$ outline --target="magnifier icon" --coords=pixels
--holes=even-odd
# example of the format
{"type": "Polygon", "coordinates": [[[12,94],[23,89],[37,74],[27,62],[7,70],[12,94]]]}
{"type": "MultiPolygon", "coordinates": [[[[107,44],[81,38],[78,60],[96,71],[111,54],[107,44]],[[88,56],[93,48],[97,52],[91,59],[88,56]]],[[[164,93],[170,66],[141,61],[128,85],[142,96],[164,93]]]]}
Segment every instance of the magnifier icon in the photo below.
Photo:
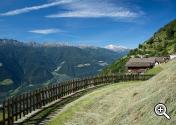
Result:
{"type": "Polygon", "coordinates": [[[167,107],[162,103],[160,103],[156,105],[154,109],[156,115],[159,116],[163,116],[167,118],[169,121],[171,118],[167,113],[167,107]]]}

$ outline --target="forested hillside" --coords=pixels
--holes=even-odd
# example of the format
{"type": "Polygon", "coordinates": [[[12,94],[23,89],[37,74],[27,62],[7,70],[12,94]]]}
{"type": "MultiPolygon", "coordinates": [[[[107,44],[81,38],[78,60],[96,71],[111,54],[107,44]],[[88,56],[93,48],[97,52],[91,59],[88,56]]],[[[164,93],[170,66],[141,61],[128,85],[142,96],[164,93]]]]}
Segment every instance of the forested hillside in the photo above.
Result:
{"type": "Polygon", "coordinates": [[[138,48],[135,49],[130,51],[128,55],[118,60],[117,60],[111,65],[105,68],[102,73],[107,74],[111,73],[126,72],[126,70],[125,65],[129,58],[132,57],[137,57],[144,56],[142,57],[160,56],[167,56],[171,54],[175,54],[176,52],[176,20],[173,20],[173,21],[166,25],[160,29],[155,33],[154,34],[150,39],[146,41],[143,44],[139,44],[138,48]]]}

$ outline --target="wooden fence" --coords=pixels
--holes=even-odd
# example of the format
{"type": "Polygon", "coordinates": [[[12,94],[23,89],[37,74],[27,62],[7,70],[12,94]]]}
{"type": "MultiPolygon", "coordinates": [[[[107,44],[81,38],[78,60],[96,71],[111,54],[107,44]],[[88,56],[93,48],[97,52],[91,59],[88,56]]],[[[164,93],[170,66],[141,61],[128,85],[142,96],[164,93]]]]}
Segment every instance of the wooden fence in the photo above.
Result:
{"type": "Polygon", "coordinates": [[[106,84],[116,83],[120,81],[124,81],[143,80],[147,80],[153,76],[151,75],[128,75],[123,74],[119,75],[99,76],[94,77],[90,77],[81,79],[77,79],[66,81],[65,82],[54,85],[52,85],[38,89],[34,91],[25,93],[21,95],[15,97],[11,97],[7,99],[3,102],[2,109],[1,107],[3,114],[3,119],[4,120],[0,121],[0,125],[10,125],[12,124],[19,119],[20,119],[31,112],[41,108],[46,105],[60,98],[71,94],[83,89],[85,89],[99,85],[106,84]]]}

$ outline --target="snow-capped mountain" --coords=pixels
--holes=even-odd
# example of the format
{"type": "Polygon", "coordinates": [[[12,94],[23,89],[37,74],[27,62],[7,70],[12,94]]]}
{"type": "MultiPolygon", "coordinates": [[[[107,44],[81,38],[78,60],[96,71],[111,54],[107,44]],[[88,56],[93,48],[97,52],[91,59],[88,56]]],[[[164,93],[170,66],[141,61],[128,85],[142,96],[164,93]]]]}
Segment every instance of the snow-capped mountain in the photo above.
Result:
{"type": "Polygon", "coordinates": [[[129,51],[130,49],[126,47],[122,46],[120,46],[111,44],[104,47],[104,48],[117,52],[121,51],[121,52],[125,51],[129,51]]]}

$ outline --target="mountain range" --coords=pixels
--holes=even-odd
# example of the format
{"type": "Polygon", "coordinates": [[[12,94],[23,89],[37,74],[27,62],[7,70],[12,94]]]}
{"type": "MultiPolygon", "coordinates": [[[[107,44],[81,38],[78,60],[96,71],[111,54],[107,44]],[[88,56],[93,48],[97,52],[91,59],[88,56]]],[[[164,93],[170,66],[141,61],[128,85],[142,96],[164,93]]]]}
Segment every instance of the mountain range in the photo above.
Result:
{"type": "Polygon", "coordinates": [[[26,43],[20,42],[16,40],[8,39],[0,39],[0,96],[3,97],[9,93],[13,93],[17,91],[21,91],[25,89],[30,90],[29,86],[35,88],[36,86],[40,86],[44,84],[51,84],[60,82],[69,79],[83,77],[97,74],[106,66],[110,64],[117,59],[127,54],[129,49],[114,51],[105,48],[86,46],[71,46],[60,44],[39,44],[34,42],[26,43]]]}

